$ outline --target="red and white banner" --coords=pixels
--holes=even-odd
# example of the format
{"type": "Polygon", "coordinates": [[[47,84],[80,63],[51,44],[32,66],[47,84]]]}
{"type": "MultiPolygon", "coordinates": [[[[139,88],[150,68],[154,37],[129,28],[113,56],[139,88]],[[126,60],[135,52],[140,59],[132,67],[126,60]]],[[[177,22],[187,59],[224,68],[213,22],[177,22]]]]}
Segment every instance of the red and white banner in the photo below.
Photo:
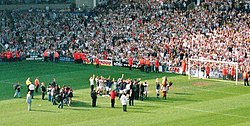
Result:
{"type": "MultiPolygon", "coordinates": [[[[99,65],[106,66],[114,66],[112,64],[112,60],[99,60],[99,65]]],[[[92,64],[97,64],[95,62],[92,64]]]]}

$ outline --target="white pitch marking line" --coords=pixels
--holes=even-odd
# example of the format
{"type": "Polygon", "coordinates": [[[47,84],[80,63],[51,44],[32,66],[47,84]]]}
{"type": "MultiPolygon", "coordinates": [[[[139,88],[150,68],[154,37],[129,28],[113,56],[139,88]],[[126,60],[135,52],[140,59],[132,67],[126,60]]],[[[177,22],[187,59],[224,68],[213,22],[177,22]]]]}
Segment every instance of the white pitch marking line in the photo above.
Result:
{"type": "Polygon", "coordinates": [[[231,114],[226,114],[217,112],[204,110],[196,109],[187,108],[178,106],[177,107],[175,106],[174,108],[179,108],[180,109],[193,111],[206,113],[215,114],[226,116],[235,117],[243,118],[250,119],[250,117],[237,115],[231,114]]]}

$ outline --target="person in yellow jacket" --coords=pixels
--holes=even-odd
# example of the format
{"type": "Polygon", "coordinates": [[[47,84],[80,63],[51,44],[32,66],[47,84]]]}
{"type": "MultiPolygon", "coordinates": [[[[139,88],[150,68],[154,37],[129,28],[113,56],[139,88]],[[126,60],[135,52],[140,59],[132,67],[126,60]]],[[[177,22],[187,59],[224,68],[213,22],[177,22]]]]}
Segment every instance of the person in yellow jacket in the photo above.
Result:
{"type": "Polygon", "coordinates": [[[28,77],[26,81],[26,83],[28,91],[26,92],[29,92],[29,85],[31,84],[30,77],[28,77]]]}

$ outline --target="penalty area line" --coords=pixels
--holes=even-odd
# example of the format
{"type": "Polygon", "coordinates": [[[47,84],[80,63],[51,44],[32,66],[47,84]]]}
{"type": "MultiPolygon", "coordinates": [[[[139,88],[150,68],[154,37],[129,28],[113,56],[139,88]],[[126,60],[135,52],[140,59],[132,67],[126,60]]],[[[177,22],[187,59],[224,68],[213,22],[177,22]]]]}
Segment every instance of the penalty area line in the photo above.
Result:
{"type": "MultiPolygon", "coordinates": [[[[235,85],[236,82],[234,81],[226,80],[222,80],[213,78],[211,79],[204,78],[192,77],[194,78],[198,80],[198,79],[202,80],[211,81],[224,82],[226,82],[222,84],[230,83],[235,85]]],[[[242,83],[242,81],[238,81],[237,85],[242,85],[240,84],[238,83],[242,83]]],[[[189,82],[191,80],[190,78],[189,82]]]]}

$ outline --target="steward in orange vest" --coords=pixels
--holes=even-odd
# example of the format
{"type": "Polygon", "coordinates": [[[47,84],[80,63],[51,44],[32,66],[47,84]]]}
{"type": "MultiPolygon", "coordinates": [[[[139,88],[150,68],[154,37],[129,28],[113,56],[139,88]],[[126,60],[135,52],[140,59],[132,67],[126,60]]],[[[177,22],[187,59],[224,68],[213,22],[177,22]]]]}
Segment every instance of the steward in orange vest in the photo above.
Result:
{"type": "Polygon", "coordinates": [[[129,68],[129,70],[132,70],[133,60],[131,56],[128,60],[129,68]]]}
{"type": "Polygon", "coordinates": [[[86,61],[86,55],[83,51],[83,53],[81,53],[81,57],[84,64],[86,61]]]}
{"type": "Polygon", "coordinates": [[[77,51],[76,56],[77,63],[80,63],[78,64],[82,63],[81,54],[82,53],[78,52],[77,51]]]}
{"type": "Polygon", "coordinates": [[[20,61],[20,54],[18,50],[15,51],[16,59],[14,60],[19,61],[20,61]]]}
{"type": "Polygon", "coordinates": [[[157,73],[159,73],[159,68],[160,64],[158,58],[156,58],[155,63],[156,74],[157,73]]]}
{"type": "Polygon", "coordinates": [[[231,79],[234,80],[235,76],[235,72],[236,72],[233,66],[231,69],[231,79]]]}
{"type": "Polygon", "coordinates": [[[97,57],[95,58],[96,68],[99,68],[99,58],[97,57]]]}
{"type": "Polygon", "coordinates": [[[5,62],[5,53],[6,52],[2,51],[1,56],[2,62],[5,62]]]}
{"type": "Polygon", "coordinates": [[[226,77],[228,73],[226,66],[225,68],[224,66],[222,70],[223,80],[226,80],[226,77]]]}
{"type": "Polygon", "coordinates": [[[59,54],[56,50],[54,54],[55,62],[58,62],[59,60],[59,54]]]}
{"type": "Polygon", "coordinates": [[[185,60],[183,59],[181,66],[182,64],[182,75],[186,75],[186,65],[187,67],[185,60]]]}
{"type": "Polygon", "coordinates": [[[139,63],[140,63],[140,67],[141,71],[144,71],[144,65],[145,67],[144,59],[142,58],[140,58],[139,63]]]}
{"type": "Polygon", "coordinates": [[[48,54],[47,50],[45,50],[43,56],[44,54],[44,61],[47,62],[48,62],[48,54]]]}
{"type": "Polygon", "coordinates": [[[206,69],[205,67],[206,71],[206,78],[210,78],[210,69],[209,65],[206,65],[206,69]]]}
{"type": "Polygon", "coordinates": [[[77,63],[77,52],[76,50],[73,54],[74,63],[77,63]]]}
{"type": "Polygon", "coordinates": [[[249,86],[248,78],[249,76],[247,71],[245,70],[243,73],[244,86],[249,86]]]}
{"type": "Polygon", "coordinates": [[[151,59],[147,58],[145,63],[146,67],[146,71],[147,73],[150,72],[150,60],[151,59]]]}
{"type": "Polygon", "coordinates": [[[12,52],[11,51],[7,51],[6,54],[7,62],[10,62],[13,56],[12,57],[12,52]]]}

